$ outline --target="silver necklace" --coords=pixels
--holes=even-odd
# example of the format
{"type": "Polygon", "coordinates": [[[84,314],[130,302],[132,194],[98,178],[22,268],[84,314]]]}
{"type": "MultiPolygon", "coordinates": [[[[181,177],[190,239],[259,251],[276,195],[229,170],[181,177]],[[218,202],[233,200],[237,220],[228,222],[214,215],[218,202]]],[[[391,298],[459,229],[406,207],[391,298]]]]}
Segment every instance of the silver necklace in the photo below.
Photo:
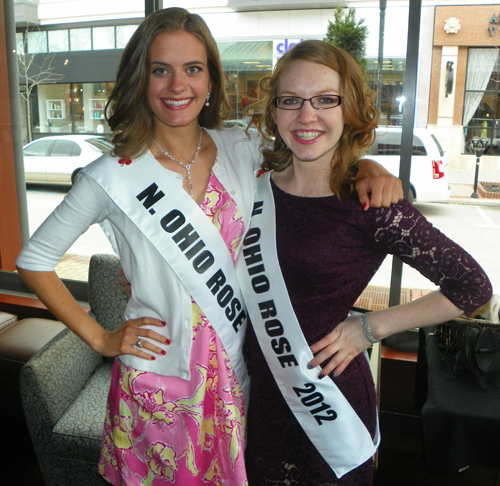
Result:
{"type": "Polygon", "coordinates": [[[195,162],[201,148],[202,137],[203,133],[203,129],[200,127],[200,137],[196,151],[191,162],[189,163],[185,163],[179,160],[170,154],[166,151],[153,139],[153,141],[163,155],[176,162],[185,169],[187,173],[186,177],[191,198],[194,198],[193,191],[193,187],[191,181],[191,167],[195,162]]]}

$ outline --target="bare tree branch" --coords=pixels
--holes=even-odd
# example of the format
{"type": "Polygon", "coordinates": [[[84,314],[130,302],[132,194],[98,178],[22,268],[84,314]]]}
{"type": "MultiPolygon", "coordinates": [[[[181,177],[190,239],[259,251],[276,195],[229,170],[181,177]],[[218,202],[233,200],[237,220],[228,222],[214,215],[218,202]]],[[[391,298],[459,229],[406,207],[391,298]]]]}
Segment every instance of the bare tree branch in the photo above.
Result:
{"type": "Polygon", "coordinates": [[[40,31],[39,27],[30,28],[28,25],[23,35],[23,48],[22,52],[18,52],[18,61],[19,76],[23,80],[26,87],[25,92],[21,91],[21,95],[26,102],[26,106],[28,122],[28,141],[32,142],[32,136],[31,107],[30,101],[34,88],[39,85],[44,84],[52,84],[63,79],[65,75],[56,73],[52,63],[55,57],[53,54],[29,54],[27,48],[28,38],[28,34],[35,31],[40,31]]]}

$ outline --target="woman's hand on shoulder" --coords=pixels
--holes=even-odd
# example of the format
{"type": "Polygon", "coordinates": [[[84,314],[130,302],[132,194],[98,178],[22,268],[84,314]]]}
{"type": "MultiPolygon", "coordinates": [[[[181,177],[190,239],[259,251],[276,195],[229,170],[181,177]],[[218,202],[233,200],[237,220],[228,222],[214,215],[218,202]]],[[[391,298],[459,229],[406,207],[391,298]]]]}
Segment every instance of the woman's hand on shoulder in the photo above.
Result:
{"type": "Polygon", "coordinates": [[[363,159],[358,162],[359,169],[355,182],[355,187],[358,194],[361,205],[365,211],[371,207],[375,208],[382,207],[388,207],[392,204],[396,204],[404,198],[402,184],[400,179],[394,176],[378,163],[368,159],[363,159]]]}
{"type": "Polygon", "coordinates": [[[340,375],[354,358],[359,354],[370,347],[370,343],[366,339],[363,333],[360,320],[360,316],[349,316],[346,320],[342,322],[331,332],[319,341],[313,344],[310,348],[315,356],[313,360],[308,364],[311,369],[319,366],[330,358],[321,371],[320,378],[334,372],[334,377],[340,375]]]}
{"type": "Polygon", "coordinates": [[[144,328],[144,326],[152,326],[165,327],[166,323],[157,319],[146,317],[124,321],[121,326],[114,331],[103,331],[102,337],[99,343],[93,348],[105,357],[114,357],[125,354],[130,355],[149,360],[155,360],[157,355],[166,355],[165,345],[167,346],[172,342],[161,334],[153,330],[144,328]],[[162,348],[153,342],[164,345],[162,348]]]}

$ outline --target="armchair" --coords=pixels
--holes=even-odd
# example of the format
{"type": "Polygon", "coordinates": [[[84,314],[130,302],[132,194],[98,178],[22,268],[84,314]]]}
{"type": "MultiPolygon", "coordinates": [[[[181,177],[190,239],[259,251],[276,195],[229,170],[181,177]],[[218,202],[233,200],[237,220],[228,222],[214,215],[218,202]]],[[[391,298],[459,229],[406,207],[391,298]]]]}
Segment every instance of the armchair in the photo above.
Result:
{"type": "MultiPolygon", "coordinates": [[[[89,347],[67,328],[43,347],[21,370],[20,383],[24,411],[32,442],[47,486],[93,486],[109,484],[101,478],[97,472],[102,430],[113,361],[104,358],[89,347]]],[[[89,270],[89,302],[92,316],[107,330],[116,329],[123,321],[123,313],[128,300],[119,282],[118,273],[120,259],[112,255],[95,255],[91,258],[89,270]]]]}

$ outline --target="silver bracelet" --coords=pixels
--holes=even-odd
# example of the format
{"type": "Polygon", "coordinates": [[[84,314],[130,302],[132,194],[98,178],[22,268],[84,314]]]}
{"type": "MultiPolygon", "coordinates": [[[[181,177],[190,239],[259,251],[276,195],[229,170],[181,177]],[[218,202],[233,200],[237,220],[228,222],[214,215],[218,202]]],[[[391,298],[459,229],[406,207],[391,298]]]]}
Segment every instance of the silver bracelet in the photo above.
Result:
{"type": "Polygon", "coordinates": [[[379,342],[372,334],[369,323],[368,314],[369,313],[365,313],[361,315],[361,325],[364,336],[369,343],[373,345],[379,342]]]}

